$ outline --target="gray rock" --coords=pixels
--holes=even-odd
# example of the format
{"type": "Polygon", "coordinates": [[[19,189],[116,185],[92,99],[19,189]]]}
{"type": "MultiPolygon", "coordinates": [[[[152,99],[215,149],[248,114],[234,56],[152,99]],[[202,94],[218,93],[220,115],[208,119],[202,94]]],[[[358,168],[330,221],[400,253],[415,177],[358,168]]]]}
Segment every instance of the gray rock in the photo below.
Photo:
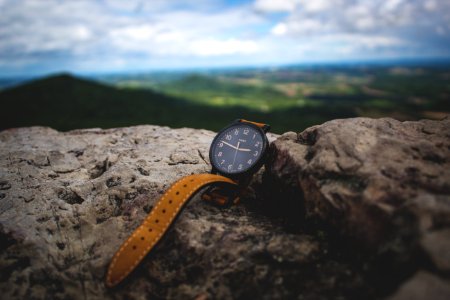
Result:
{"type": "Polygon", "coordinates": [[[389,297],[389,300],[420,300],[424,299],[443,300],[448,300],[450,295],[450,281],[445,281],[429,273],[425,272],[419,272],[416,274],[399,288],[392,297],[389,297]]]}
{"type": "Polygon", "coordinates": [[[430,257],[435,267],[441,271],[450,273],[450,228],[445,229],[433,231],[424,235],[421,240],[421,244],[423,248],[430,257]]]}
{"type": "Polygon", "coordinates": [[[406,277],[383,273],[385,268],[373,273],[373,267],[384,255],[374,260],[360,249],[342,246],[341,239],[350,236],[360,243],[381,249],[397,246],[412,259],[422,252],[424,264],[410,264],[409,275],[430,265],[441,273],[431,276],[448,276],[447,245],[443,242],[449,222],[448,181],[449,121],[398,122],[391,120],[354,119],[333,121],[308,129],[303,134],[286,133],[273,143],[271,159],[264,170],[258,173],[239,205],[224,209],[194,198],[164,240],[123,284],[112,290],[104,288],[104,275],[113,254],[132,231],[138,226],[171,183],[187,174],[209,172],[208,148],[215,133],[205,130],[181,129],[153,126],[142,126],[104,130],[98,129],[77,130],[64,133],[41,127],[11,129],[0,133],[0,289],[3,299],[141,299],[145,298],[202,299],[367,299],[382,298],[394,292],[406,277]],[[390,286],[379,288],[378,277],[389,278],[397,276],[390,286]],[[316,227],[313,222],[327,220],[330,227],[316,227]]]}
{"type": "Polygon", "coordinates": [[[391,119],[381,119],[356,118],[341,120],[334,120],[308,129],[300,133],[289,132],[282,135],[271,145],[271,160],[266,166],[266,185],[276,192],[274,196],[284,208],[285,216],[298,221],[302,227],[309,222],[321,223],[340,239],[339,243],[351,251],[362,248],[372,257],[372,269],[376,270],[377,280],[387,286],[394,276],[397,281],[418,269],[428,268],[428,260],[439,270],[448,274],[450,263],[450,117],[440,121],[401,122],[391,119]]]}
{"type": "Polygon", "coordinates": [[[208,151],[214,132],[190,129],[173,129],[155,126],[134,127],[105,130],[98,129],[78,130],[63,133],[47,128],[37,127],[6,130],[0,133],[0,260],[0,291],[2,299],[122,299],[165,298],[184,299],[201,298],[224,299],[322,298],[332,295],[348,297],[349,293],[369,299],[371,295],[356,266],[339,258],[339,254],[334,253],[324,238],[307,232],[290,232],[285,229],[281,220],[273,219],[255,208],[260,201],[258,189],[260,173],[241,204],[228,209],[218,208],[195,197],[165,239],[126,282],[113,290],[107,290],[104,285],[104,275],[113,254],[132,231],[138,226],[171,183],[184,175],[209,171],[208,151]]]}
{"type": "Polygon", "coordinates": [[[426,232],[442,226],[450,226],[450,118],[440,121],[401,122],[391,119],[378,119],[357,118],[331,121],[319,126],[312,127],[299,134],[286,133],[272,144],[271,162],[267,165],[271,180],[280,182],[284,187],[297,190],[298,201],[303,203],[307,217],[319,218],[329,222],[344,234],[353,236],[369,245],[376,245],[385,240],[394,220],[393,216],[401,211],[412,213],[418,218],[418,233],[426,232]]]}

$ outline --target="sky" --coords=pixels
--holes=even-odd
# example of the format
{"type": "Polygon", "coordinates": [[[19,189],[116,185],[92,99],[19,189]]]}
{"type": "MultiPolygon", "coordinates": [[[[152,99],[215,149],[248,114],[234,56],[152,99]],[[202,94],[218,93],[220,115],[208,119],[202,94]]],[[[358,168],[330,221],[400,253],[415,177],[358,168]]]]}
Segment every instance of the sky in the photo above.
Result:
{"type": "Polygon", "coordinates": [[[450,59],[450,0],[283,0],[221,1],[205,0],[187,1],[153,0],[149,1],[125,0],[0,0],[0,77],[45,74],[64,71],[79,73],[137,72],[139,71],[248,66],[267,66],[352,61],[436,58],[450,59]]]}

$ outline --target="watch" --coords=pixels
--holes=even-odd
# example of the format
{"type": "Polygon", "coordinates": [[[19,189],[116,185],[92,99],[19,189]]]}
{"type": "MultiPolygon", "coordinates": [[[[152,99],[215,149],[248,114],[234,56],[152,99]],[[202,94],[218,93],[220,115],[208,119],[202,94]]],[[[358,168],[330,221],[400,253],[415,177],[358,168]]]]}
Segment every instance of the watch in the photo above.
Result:
{"type": "Polygon", "coordinates": [[[220,131],[213,140],[210,149],[209,156],[212,167],[211,173],[185,176],[174,183],[159,200],[142,223],[121,246],[112,259],[106,274],[106,285],[111,288],[126,278],[163,237],[189,200],[202,188],[209,186],[207,190],[202,194],[201,198],[222,206],[231,205],[238,202],[240,195],[250,181],[253,174],[261,168],[267,156],[268,142],[266,134],[271,127],[266,124],[238,119],[220,131]]]}

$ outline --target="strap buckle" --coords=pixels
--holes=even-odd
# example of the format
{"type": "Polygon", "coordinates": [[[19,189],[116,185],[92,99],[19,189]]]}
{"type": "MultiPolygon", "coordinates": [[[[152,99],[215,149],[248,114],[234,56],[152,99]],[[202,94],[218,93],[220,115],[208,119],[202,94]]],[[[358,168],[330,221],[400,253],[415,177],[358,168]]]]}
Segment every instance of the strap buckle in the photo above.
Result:
{"type": "Polygon", "coordinates": [[[239,203],[240,200],[241,188],[230,188],[230,186],[225,186],[218,184],[220,185],[216,185],[208,187],[206,191],[202,193],[201,198],[206,201],[218,206],[224,207],[228,207],[235,204],[239,203]]]}

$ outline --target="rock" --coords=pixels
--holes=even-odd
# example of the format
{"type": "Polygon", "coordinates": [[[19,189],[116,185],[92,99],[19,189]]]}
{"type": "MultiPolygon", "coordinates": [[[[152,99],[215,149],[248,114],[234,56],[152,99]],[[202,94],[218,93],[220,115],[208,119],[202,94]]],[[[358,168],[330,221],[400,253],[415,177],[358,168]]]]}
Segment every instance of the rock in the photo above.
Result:
{"type": "MultiPolygon", "coordinates": [[[[139,299],[145,298],[204,299],[295,298],[314,299],[328,296],[370,298],[371,290],[363,279],[359,267],[343,259],[338,252],[333,252],[324,236],[303,231],[293,232],[285,230],[282,221],[271,217],[256,209],[260,200],[259,191],[250,189],[241,204],[227,209],[218,208],[195,197],[165,239],[124,284],[113,290],[105,289],[104,276],[113,254],[132,231],[138,226],[171,183],[184,175],[209,171],[208,149],[214,133],[209,131],[189,129],[173,129],[155,126],[140,126],[126,128],[104,130],[98,129],[77,130],[64,133],[41,127],[11,129],[0,133],[0,291],[3,299],[139,299]]],[[[257,189],[260,183],[258,175],[253,187],[257,189]]]]}
{"type": "Polygon", "coordinates": [[[429,255],[435,267],[441,271],[445,272],[450,273],[450,228],[445,228],[447,229],[433,231],[424,235],[421,240],[421,244],[426,253],[429,255]]]}
{"type": "Polygon", "coordinates": [[[449,299],[450,295],[450,281],[445,281],[429,273],[425,272],[419,272],[413,276],[413,277],[400,287],[398,291],[391,297],[389,297],[389,300],[419,300],[426,299],[441,300],[445,300],[449,299]]]}
{"type": "MultiPolygon", "coordinates": [[[[439,282],[439,287],[446,285],[448,273],[447,242],[449,218],[448,186],[449,121],[398,122],[393,120],[350,119],[333,121],[311,128],[300,134],[287,133],[277,139],[271,147],[271,159],[257,175],[239,205],[224,209],[203,201],[198,196],[193,199],[168,235],[123,284],[112,290],[104,287],[105,272],[113,254],[132,231],[138,226],[170,184],[182,176],[209,171],[208,148],[215,133],[205,130],[177,129],[155,126],[142,126],[104,130],[89,129],[60,132],[42,127],[11,129],[0,133],[0,291],[3,299],[140,299],[145,298],[172,299],[293,299],[368,299],[383,298],[395,292],[403,281],[415,273],[422,274],[426,268],[439,282]],[[392,262],[381,253],[392,248],[407,257],[408,272],[397,273],[386,267],[392,262]],[[347,237],[378,250],[369,255],[359,248],[344,242],[347,237]],[[384,279],[380,289],[380,278],[394,279],[389,286],[384,279]],[[315,226],[324,220],[328,222],[328,227],[315,226]],[[410,262],[419,256],[416,264],[410,262]]],[[[423,285],[433,287],[435,280],[421,280],[423,285]]]]}
{"type": "Polygon", "coordinates": [[[312,127],[299,134],[286,133],[272,144],[271,162],[267,165],[271,180],[281,183],[286,187],[297,190],[297,200],[303,203],[307,217],[316,217],[331,223],[345,235],[354,236],[368,245],[376,245],[381,241],[385,240],[398,212],[411,213],[417,217],[418,233],[424,232],[443,226],[450,227],[450,118],[440,121],[401,122],[391,119],[378,119],[357,118],[331,121],[319,126],[312,127]]]}
{"type": "Polygon", "coordinates": [[[385,285],[395,276],[397,283],[416,270],[427,267],[429,259],[438,270],[449,273],[450,259],[450,117],[440,121],[401,122],[391,119],[381,119],[355,118],[342,120],[334,120],[308,129],[300,133],[289,132],[282,135],[271,144],[271,158],[266,167],[265,186],[269,186],[279,201],[276,205],[285,207],[281,213],[305,226],[305,222],[319,222],[328,228],[331,234],[337,234],[338,243],[352,251],[361,247],[371,255],[372,267],[378,275],[387,273],[376,280],[385,285]]]}

